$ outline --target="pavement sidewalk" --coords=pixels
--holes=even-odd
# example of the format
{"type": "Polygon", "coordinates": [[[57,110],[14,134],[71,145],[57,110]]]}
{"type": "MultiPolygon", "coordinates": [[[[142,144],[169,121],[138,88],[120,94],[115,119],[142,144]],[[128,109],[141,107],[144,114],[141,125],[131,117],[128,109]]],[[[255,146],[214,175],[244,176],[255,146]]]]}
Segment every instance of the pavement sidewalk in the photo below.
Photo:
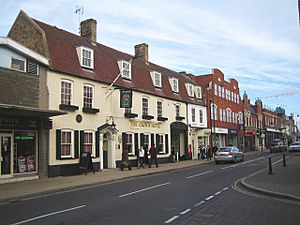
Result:
{"type": "MultiPolygon", "coordinates": [[[[300,153],[286,153],[286,167],[283,167],[283,159],[279,160],[276,164],[272,166],[272,170],[273,174],[269,174],[269,168],[266,163],[266,168],[248,176],[241,179],[241,184],[248,189],[255,192],[270,196],[289,200],[300,201],[300,153]]],[[[272,162],[272,164],[276,162],[272,162]]]]}
{"type": "MultiPolygon", "coordinates": [[[[100,172],[93,173],[91,172],[86,175],[83,174],[74,176],[70,176],[47,178],[12,183],[0,184],[0,203],[17,201],[21,199],[69,190],[90,186],[94,186],[136,177],[154,174],[201,165],[202,164],[213,163],[213,161],[201,160],[186,160],[173,163],[160,164],[158,168],[154,167],[150,168],[147,167],[138,169],[135,167],[130,171],[126,169],[122,172],[119,168],[113,169],[106,169],[100,172]]],[[[264,170],[243,179],[243,185],[250,189],[257,191],[263,191],[267,193],[272,192],[291,198],[300,200],[300,182],[298,170],[300,172],[300,152],[298,156],[295,154],[287,159],[287,167],[283,168],[278,164],[273,168],[274,175],[268,175],[266,170],[264,170]]],[[[245,153],[245,155],[260,154],[260,152],[252,152],[250,153],[245,153]]]]}

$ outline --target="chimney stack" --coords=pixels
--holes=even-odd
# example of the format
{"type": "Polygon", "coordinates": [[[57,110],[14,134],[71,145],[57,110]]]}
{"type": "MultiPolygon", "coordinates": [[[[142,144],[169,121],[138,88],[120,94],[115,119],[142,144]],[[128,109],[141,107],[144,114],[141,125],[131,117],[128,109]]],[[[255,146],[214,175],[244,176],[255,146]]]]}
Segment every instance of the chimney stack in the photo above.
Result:
{"type": "Polygon", "coordinates": [[[146,43],[142,43],[142,44],[135,45],[135,57],[139,59],[141,59],[145,62],[148,62],[148,45],[146,43]]]}
{"type": "Polygon", "coordinates": [[[80,33],[82,37],[85,37],[94,42],[98,41],[97,40],[97,21],[93,19],[88,19],[86,20],[81,22],[80,25],[80,33]]]}

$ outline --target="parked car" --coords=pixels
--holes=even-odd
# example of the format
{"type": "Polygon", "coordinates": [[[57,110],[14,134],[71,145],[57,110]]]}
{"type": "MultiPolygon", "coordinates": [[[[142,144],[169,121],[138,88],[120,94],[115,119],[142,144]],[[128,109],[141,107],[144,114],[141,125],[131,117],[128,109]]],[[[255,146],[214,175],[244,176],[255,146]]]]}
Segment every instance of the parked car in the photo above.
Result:
{"type": "Polygon", "coordinates": [[[284,142],[278,139],[276,139],[272,141],[270,148],[270,153],[281,152],[287,151],[288,147],[286,146],[284,142]]]}
{"type": "Polygon", "coordinates": [[[236,147],[232,146],[228,146],[230,147],[220,147],[215,154],[214,159],[215,163],[217,164],[220,162],[233,162],[242,161],[244,160],[244,156],[243,152],[236,147]]]}
{"type": "Polygon", "coordinates": [[[298,142],[300,141],[296,142],[292,144],[288,147],[288,151],[291,152],[295,152],[300,151],[300,142],[298,142]]]}

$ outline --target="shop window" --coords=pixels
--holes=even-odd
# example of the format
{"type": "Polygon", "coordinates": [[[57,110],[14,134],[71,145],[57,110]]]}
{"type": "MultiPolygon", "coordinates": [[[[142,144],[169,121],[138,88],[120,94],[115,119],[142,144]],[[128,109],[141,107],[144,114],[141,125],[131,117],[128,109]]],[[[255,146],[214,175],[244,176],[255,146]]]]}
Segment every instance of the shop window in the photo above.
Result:
{"type": "Polygon", "coordinates": [[[14,135],[14,173],[36,172],[37,163],[36,162],[36,149],[37,151],[36,144],[36,133],[34,132],[29,132],[23,131],[21,132],[15,132],[14,135]]]}
{"type": "Polygon", "coordinates": [[[61,134],[61,158],[68,158],[72,157],[71,152],[72,154],[72,132],[70,131],[62,131],[61,134]]]}

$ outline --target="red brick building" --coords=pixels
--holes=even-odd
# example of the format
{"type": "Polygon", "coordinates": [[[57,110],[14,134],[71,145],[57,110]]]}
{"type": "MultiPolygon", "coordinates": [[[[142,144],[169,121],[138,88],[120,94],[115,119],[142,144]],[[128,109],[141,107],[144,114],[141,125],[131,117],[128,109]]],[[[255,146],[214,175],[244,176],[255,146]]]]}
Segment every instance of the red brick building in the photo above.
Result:
{"type": "Polygon", "coordinates": [[[201,85],[206,97],[206,101],[208,108],[207,112],[208,122],[208,127],[210,127],[212,132],[210,144],[215,145],[219,147],[230,145],[239,146],[243,143],[243,129],[240,129],[243,122],[243,115],[242,111],[243,107],[242,102],[240,96],[240,92],[237,80],[231,78],[229,81],[225,81],[223,73],[218,69],[212,69],[212,73],[207,75],[197,76],[196,78],[199,85],[201,85]]]}

